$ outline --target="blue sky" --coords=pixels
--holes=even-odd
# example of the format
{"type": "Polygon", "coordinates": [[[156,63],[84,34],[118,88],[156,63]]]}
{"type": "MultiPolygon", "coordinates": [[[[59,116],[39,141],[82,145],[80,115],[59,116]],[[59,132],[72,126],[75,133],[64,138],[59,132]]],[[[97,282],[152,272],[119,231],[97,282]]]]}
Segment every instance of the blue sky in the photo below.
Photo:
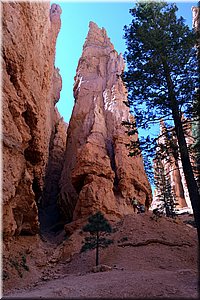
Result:
{"type": "MultiPolygon", "coordinates": [[[[58,36],[56,48],[56,56],[55,65],[60,69],[60,73],[62,77],[62,86],[61,96],[57,106],[60,113],[66,122],[69,122],[74,103],[73,92],[73,85],[79,58],[81,57],[82,49],[85,39],[87,35],[89,22],[92,21],[96,23],[100,27],[104,27],[114,46],[118,53],[125,53],[125,41],[123,38],[123,29],[124,25],[129,25],[131,21],[131,16],[128,10],[134,6],[134,1],[126,2],[128,1],[120,2],[83,2],[53,1],[50,3],[55,3],[60,5],[62,9],[61,21],[62,23],[60,32],[58,36]]],[[[191,6],[197,6],[197,2],[176,2],[179,9],[178,16],[182,15],[190,27],[192,26],[192,17],[191,6]]]]}

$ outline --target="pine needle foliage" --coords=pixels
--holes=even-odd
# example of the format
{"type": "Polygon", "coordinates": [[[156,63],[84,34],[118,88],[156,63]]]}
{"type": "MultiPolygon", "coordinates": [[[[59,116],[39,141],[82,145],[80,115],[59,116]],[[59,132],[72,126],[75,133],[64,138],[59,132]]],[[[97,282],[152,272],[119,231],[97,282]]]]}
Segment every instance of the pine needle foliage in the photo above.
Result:
{"type": "Polygon", "coordinates": [[[112,228],[109,222],[108,221],[100,211],[97,211],[96,213],[92,215],[88,218],[88,223],[81,229],[85,232],[89,232],[90,236],[85,237],[83,244],[84,242],[84,244],[81,249],[81,252],[84,252],[88,250],[96,249],[96,267],[99,263],[99,248],[104,248],[108,247],[112,242],[113,244],[113,240],[107,238],[102,235],[109,234],[112,232],[112,228]]]}
{"type": "Polygon", "coordinates": [[[157,154],[156,164],[155,164],[154,168],[155,184],[157,192],[157,196],[159,200],[163,202],[163,207],[165,208],[166,216],[169,217],[173,218],[175,215],[175,210],[174,210],[177,204],[176,197],[172,188],[168,173],[166,174],[162,159],[158,158],[159,154],[157,154]]]}
{"type": "MultiPolygon", "coordinates": [[[[124,73],[123,79],[129,91],[128,103],[133,110],[136,121],[136,125],[144,129],[150,129],[151,125],[162,119],[171,121],[178,143],[183,170],[185,177],[197,227],[198,238],[200,242],[200,195],[191,164],[182,122],[183,112],[186,118],[195,116],[194,105],[194,101],[198,87],[199,80],[199,76],[196,50],[194,46],[196,41],[196,36],[192,30],[186,25],[183,17],[178,18],[176,15],[178,8],[174,3],[169,4],[163,1],[155,2],[157,1],[147,2],[142,1],[136,3],[135,7],[130,10],[132,17],[132,21],[130,25],[124,27],[127,50],[125,53],[125,58],[127,63],[128,71],[124,73]]],[[[151,141],[152,146],[154,141],[151,141]]]]}

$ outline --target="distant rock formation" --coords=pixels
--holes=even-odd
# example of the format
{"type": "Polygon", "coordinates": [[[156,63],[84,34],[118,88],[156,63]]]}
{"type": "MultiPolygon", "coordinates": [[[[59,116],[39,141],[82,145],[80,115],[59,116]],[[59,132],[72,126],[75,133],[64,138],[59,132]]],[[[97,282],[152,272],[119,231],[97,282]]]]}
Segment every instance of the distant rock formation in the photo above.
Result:
{"type": "Polygon", "coordinates": [[[132,158],[128,156],[128,150],[125,145],[130,142],[130,138],[125,132],[125,128],[121,125],[122,121],[130,119],[129,109],[124,103],[127,99],[127,92],[120,76],[124,69],[124,62],[121,54],[118,55],[108,37],[104,28],[100,29],[95,23],[90,22],[89,27],[89,31],[83,48],[83,52],[78,64],[75,78],[74,89],[75,104],[69,125],[64,166],[60,183],[61,187],[61,191],[59,199],[59,204],[67,221],[77,220],[85,217],[99,209],[110,218],[114,219],[128,213],[134,212],[129,198],[134,196],[142,203],[149,207],[151,200],[151,188],[144,170],[143,162],[141,157],[136,157],[132,158]]]}
{"type": "MultiPolygon", "coordinates": [[[[169,174],[169,177],[172,188],[178,204],[177,207],[181,208],[184,207],[189,207],[192,212],[192,208],[185,178],[181,161],[178,157],[172,155],[168,156],[163,151],[162,155],[166,156],[162,161],[164,168],[166,174],[169,174]]],[[[194,122],[193,120],[192,127],[189,123],[185,122],[184,126],[187,145],[192,145],[192,149],[196,148],[196,158],[191,158],[191,160],[198,185],[200,186],[200,155],[199,151],[200,141],[200,122],[198,121],[194,122]]],[[[192,12],[193,16],[192,25],[196,32],[200,32],[200,8],[192,6],[192,12]]],[[[152,207],[155,207],[159,201],[158,192],[155,188],[153,198],[152,207]]],[[[200,66],[200,49],[199,51],[200,44],[200,40],[198,37],[196,46],[197,48],[197,57],[200,66]]],[[[169,141],[163,135],[160,139],[159,143],[166,146],[169,141]]],[[[160,137],[166,129],[164,122],[161,122],[160,131],[160,137]]],[[[159,162],[155,160],[154,163],[154,170],[159,163],[159,162]]],[[[197,90],[197,101],[199,101],[199,93],[197,90]]],[[[177,143],[176,137],[173,137],[175,143],[177,143]]]]}
{"type": "Polygon", "coordinates": [[[52,5],[51,9],[48,2],[4,2],[2,5],[2,34],[3,38],[2,45],[3,89],[3,195],[3,225],[4,237],[16,234],[33,234],[37,233],[39,228],[38,217],[38,206],[43,191],[45,174],[49,156],[49,146],[53,130],[60,118],[55,111],[54,107],[60,96],[61,84],[61,78],[58,71],[54,66],[55,50],[56,39],[61,25],[60,16],[61,10],[58,5],[52,5]]]}
{"type": "Polygon", "coordinates": [[[200,8],[195,6],[192,6],[192,25],[194,29],[199,30],[200,26],[200,8]]]}
{"type": "MultiPolygon", "coordinates": [[[[163,120],[160,123],[160,135],[158,141],[158,150],[160,158],[154,159],[154,171],[162,166],[163,170],[159,170],[164,172],[166,178],[169,178],[169,182],[171,186],[177,204],[177,208],[189,207],[192,210],[191,202],[190,199],[184,174],[182,165],[179,153],[177,140],[175,136],[173,135],[173,131],[168,129],[168,134],[163,120]],[[169,132],[171,132],[170,138],[169,136],[169,132]]],[[[186,122],[183,124],[185,133],[187,145],[192,145],[193,141],[191,133],[191,124],[186,122]]],[[[152,206],[154,209],[160,201],[159,196],[160,191],[156,188],[154,191],[154,195],[153,199],[152,206]]]]}
{"type": "MultiPolygon", "coordinates": [[[[197,118],[196,122],[193,122],[193,128],[192,130],[195,141],[193,146],[195,150],[196,154],[195,160],[197,172],[197,183],[200,190],[200,120],[199,122],[200,114],[200,88],[198,88],[197,90],[196,105],[196,109],[198,106],[197,113],[197,118]]],[[[200,71],[200,2],[197,4],[199,4],[198,7],[192,7],[193,17],[193,27],[195,31],[197,34],[196,46],[197,52],[197,56],[199,69],[200,71]]]]}

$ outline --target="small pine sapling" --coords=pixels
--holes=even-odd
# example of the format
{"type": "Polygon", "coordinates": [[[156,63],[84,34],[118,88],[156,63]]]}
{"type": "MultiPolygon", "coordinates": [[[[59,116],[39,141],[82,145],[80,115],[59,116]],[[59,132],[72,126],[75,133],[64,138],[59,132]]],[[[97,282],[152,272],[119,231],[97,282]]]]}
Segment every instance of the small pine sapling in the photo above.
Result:
{"type": "Polygon", "coordinates": [[[112,228],[108,221],[100,211],[98,211],[98,212],[92,215],[88,218],[88,223],[81,229],[85,232],[89,232],[90,236],[85,237],[85,239],[83,242],[84,244],[81,249],[81,252],[84,252],[88,250],[95,249],[96,249],[96,267],[99,263],[99,247],[104,248],[108,247],[112,242],[113,244],[113,240],[112,240],[102,236],[106,234],[107,232],[108,234],[112,232],[112,228]]]}

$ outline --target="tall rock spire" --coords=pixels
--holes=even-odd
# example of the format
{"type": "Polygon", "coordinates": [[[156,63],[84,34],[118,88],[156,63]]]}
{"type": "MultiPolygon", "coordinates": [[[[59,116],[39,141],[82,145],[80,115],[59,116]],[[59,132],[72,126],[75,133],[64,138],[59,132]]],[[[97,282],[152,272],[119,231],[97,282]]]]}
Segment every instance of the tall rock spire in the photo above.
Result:
{"type": "Polygon", "coordinates": [[[78,64],[75,78],[74,89],[75,104],[73,110],[72,116],[69,124],[65,160],[61,181],[60,205],[66,217],[70,220],[74,220],[86,217],[97,210],[100,210],[111,218],[115,219],[123,215],[134,212],[129,198],[135,196],[140,202],[149,206],[151,195],[151,189],[144,170],[143,162],[141,157],[129,158],[126,146],[130,140],[121,121],[127,121],[131,116],[128,108],[123,102],[127,100],[127,91],[120,76],[125,67],[122,55],[117,53],[109,39],[104,28],[100,29],[95,23],[90,22],[89,27],[89,31],[83,47],[83,52],[78,64]]]}
{"type": "Polygon", "coordinates": [[[83,47],[84,51],[87,47],[102,47],[107,48],[114,50],[114,47],[110,40],[110,39],[107,35],[106,31],[103,27],[102,29],[97,26],[98,25],[91,21],[90,21],[89,25],[89,29],[87,37],[83,47]]]}

